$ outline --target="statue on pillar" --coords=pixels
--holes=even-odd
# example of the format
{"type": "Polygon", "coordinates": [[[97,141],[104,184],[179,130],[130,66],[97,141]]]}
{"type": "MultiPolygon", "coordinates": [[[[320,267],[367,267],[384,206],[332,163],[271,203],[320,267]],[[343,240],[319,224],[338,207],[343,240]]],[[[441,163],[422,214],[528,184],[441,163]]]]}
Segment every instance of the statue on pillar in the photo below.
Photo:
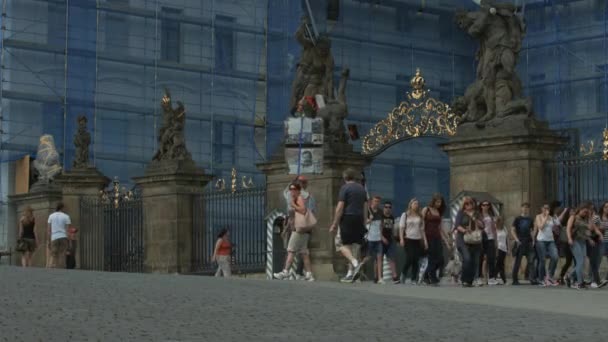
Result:
{"type": "Polygon", "coordinates": [[[78,117],[78,129],[74,137],[75,155],[73,163],[73,169],[84,169],[88,167],[89,153],[89,146],[91,142],[91,136],[87,129],[87,120],[86,116],[82,115],[78,117]]]}
{"type": "Polygon", "coordinates": [[[33,163],[37,176],[37,180],[36,184],[50,184],[56,175],[57,175],[63,170],[59,159],[59,155],[56,149],[53,137],[49,134],[45,134],[40,137],[36,158],[33,163]]]}
{"type": "Polygon", "coordinates": [[[296,74],[292,84],[292,91],[290,101],[290,110],[291,114],[295,114],[299,102],[303,97],[308,96],[322,95],[326,98],[333,98],[333,75],[334,61],[331,52],[331,41],[325,33],[315,39],[308,28],[308,17],[303,15],[300,25],[295,34],[296,39],[303,47],[300,60],[297,65],[296,74]]]}
{"type": "Polygon", "coordinates": [[[185,120],[185,110],[184,106],[181,102],[177,101],[177,108],[173,108],[169,90],[165,88],[165,94],[161,101],[161,106],[163,113],[163,122],[159,132],[158,140],[159,144],[158,149],[152,160],[156,161],[177,160],[193,161],[191,155],[186,146],[186,142],[184,134],[185,120]]]}
{"type": "Polygon", "coordinates": [[[498,3],[492,0],[481,0],[479,11],[472,12],[460,11],[456,13],[456,19],[459,27],[473,37],[479,40],[480,46],[476,54],[478,63],[475,82],[468,87],[463,97],[456,99],[453,105],[454,111],[462,117],[461,123],[472,122],[484,127],[487,122],[509,116],[522,114],[531,115],[531,99],[522,98],[522,85],[515,69],[526,28],[522,18],[516,14],[516,6],[508,3],[498,3]]]}
{"type": "Polygon", "coordinates": [[[349,77],[349,69],[345,68],[342,72],[338,90],[337,93],[337,97],[332,96],[327,102],[325,106],[321,108],[317,111],[317,115],[323,119],[324,127],[325,141],[336,143],[348,143],[348,138],[344,124],[344,121],[348,114],[348,110],[346,100],[346,84],[349,77]]]}

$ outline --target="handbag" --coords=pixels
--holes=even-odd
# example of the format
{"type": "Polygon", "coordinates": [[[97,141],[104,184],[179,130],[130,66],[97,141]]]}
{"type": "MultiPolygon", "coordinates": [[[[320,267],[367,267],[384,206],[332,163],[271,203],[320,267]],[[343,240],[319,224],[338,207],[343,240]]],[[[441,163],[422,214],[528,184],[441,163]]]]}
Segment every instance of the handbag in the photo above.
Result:
{"type": "Polygon", "coordinates": [[[23,239],[21,238],[17,240],[16,251],[19,252],[26,252],[28,248],[27,242],[23,239]]]}
{"type": "Polygon", "coordinates": [[[295,212],[294,225],[296,233],[307,233],[311,232],[317,223],[317,220],[313,213],[308,209],[305,214],[300,214],[302,213],[295,212]]]}
{"type": "Polygon", "coordinates": [[[465,244],[481,244],[483,239],[482,231],[483,230],[479,229],[472,230],[472,225],[473,219],[469,218],[469,231],[465,233],[464,234],[464,240],[465,244]]]}

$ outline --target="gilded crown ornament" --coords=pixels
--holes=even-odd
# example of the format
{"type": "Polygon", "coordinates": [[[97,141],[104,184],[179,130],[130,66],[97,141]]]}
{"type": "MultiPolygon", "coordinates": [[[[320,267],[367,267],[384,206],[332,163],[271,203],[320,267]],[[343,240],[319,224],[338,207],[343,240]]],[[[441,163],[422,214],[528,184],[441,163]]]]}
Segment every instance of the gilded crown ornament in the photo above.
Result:
{"type": "Polygon", "coordinates": [[[390,112],[386,118],[377,123],[363,139],[362,150],[363,154],[369,156],[378,155],[389,147],[403,140],[423,136],[453,136],[461,119],[452,110],[449,105],[430,97],[429,92],[425,87],[425,80],[418,68],[410,81],[412,91],[406,94],[408,100],[402,102],[390,112]]]}

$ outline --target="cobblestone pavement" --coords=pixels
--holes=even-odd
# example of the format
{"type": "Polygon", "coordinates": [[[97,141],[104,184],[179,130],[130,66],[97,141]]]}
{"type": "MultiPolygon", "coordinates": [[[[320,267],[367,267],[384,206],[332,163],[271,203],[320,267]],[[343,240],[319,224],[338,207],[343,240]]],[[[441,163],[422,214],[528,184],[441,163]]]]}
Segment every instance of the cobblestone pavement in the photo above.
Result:
{"type": "Polygon", "coordinates": [[[608,290],[579,291],[560,288],[506,287],[466,289],[448,285],[438,288],[397,285],[315,283],[242,279],[221,279],[196,276],[130,274],[15,268],[2,265],[0,269],[0,341],[284,341],[532,341],[605,341],[608,324],[608,290]]]}

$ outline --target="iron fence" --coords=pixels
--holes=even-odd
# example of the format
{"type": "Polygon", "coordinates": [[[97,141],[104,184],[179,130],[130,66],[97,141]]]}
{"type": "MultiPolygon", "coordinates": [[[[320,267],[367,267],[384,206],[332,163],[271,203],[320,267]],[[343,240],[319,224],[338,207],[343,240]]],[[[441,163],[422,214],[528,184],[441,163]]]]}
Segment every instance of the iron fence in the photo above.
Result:
{"type": "Polygon", "coordinates": [[[80,264],[82,269],[119,272],[143,272],[144,245],[143,232],[143,208],[141,199],[133,199],[116,202],[105,202],[97,198],[82,198],[80,204],[80,216],[81,220],[79,253],[80,257],[80,264]]]}
{"type": "Polygon", "coordinates": [[[593,155],[591,156],[585,156],[562,158],[547,162],[545,166],[545,193],[547,196],[547,200],[557,200],[561,201],[563,205],[570,207],[576,206],[582,202],[588,200],[598,203],[602,201],[608,200],[608,161],[603,160],[601,155],[593,155]]]}
{"type": "Polygon", "coordinates": [[[223,228],[228,228],[233,246],[233,272],[239,273],[251,273],[264,272],[266,261],[266,224],[264,220],[266,205],[266,190],[262,187],[252,189],[244,189],[233,192],[208,192],[196,197],[194,201],[192,271],[196,273],[209,273],[213,271],[214,265],[211,260],[219,231],[223,228]]]}

